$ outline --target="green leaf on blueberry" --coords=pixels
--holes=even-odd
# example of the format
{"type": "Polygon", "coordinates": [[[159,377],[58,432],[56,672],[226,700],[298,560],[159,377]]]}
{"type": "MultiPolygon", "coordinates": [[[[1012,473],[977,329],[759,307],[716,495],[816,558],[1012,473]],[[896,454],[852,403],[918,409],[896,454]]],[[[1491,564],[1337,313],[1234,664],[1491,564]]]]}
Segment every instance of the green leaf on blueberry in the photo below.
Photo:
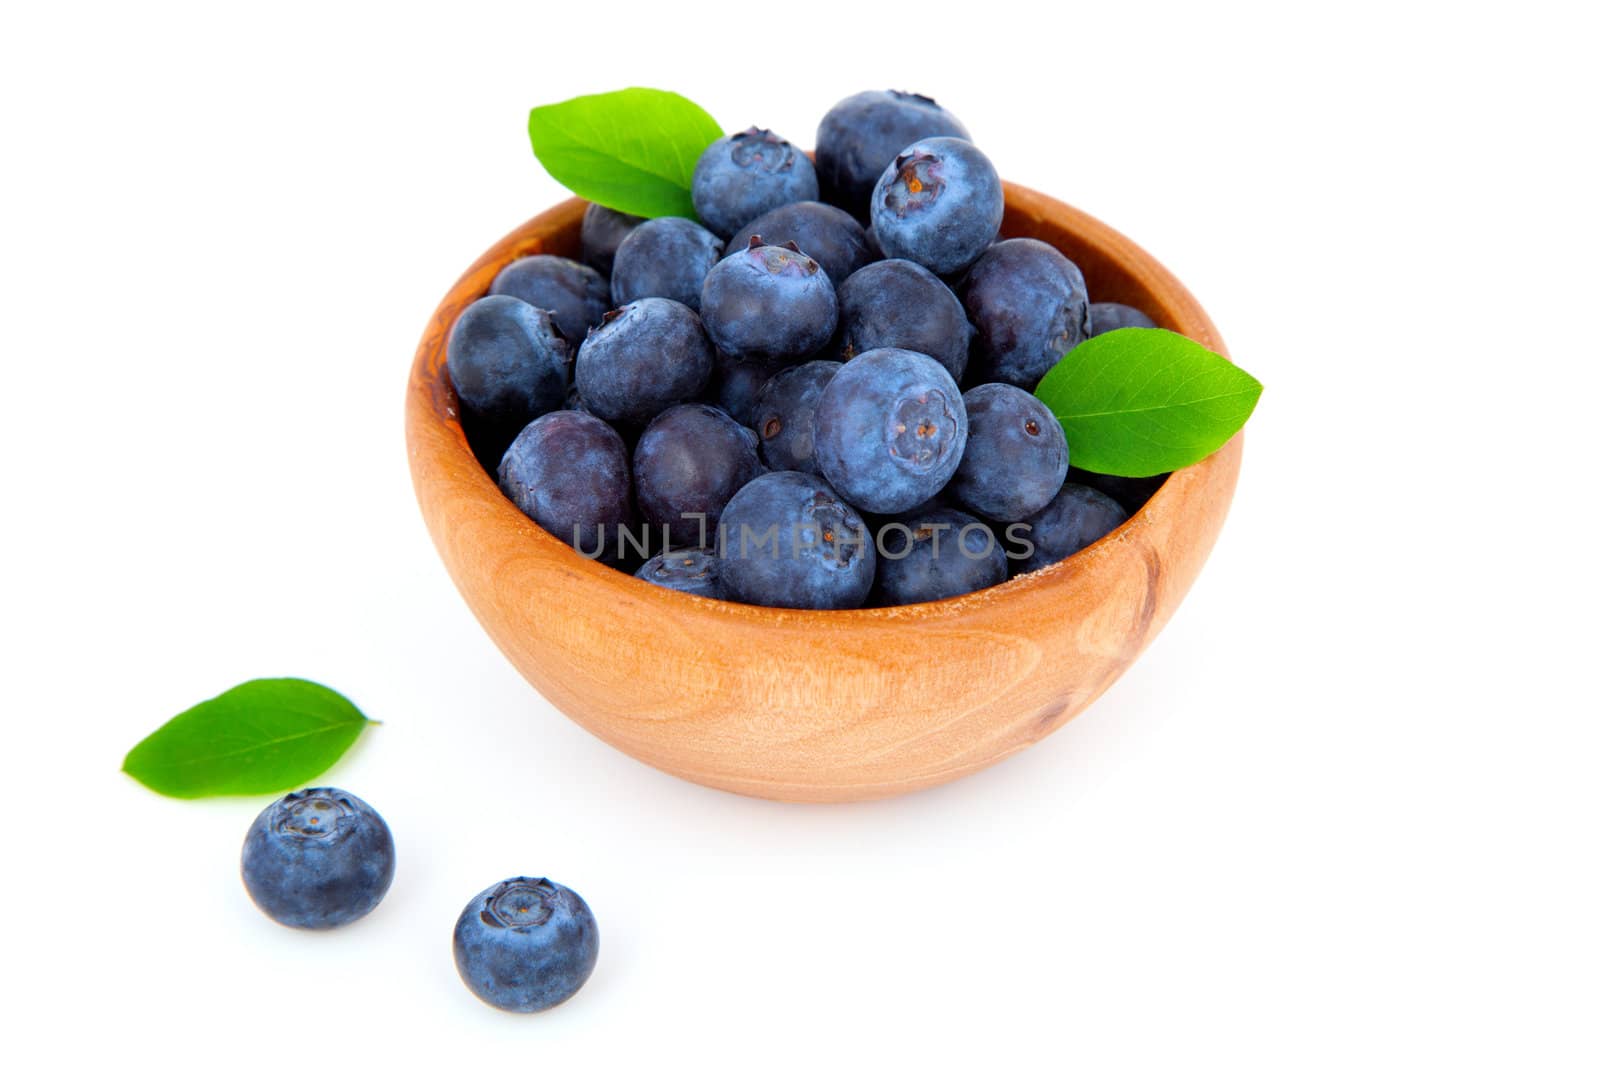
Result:
{"type": "Polygon", "coordinates": [[[1088,339],[1071,348],[1040,382],[1034,394],[1049,407],[1064,427],[1073,465],[1092,472],[1125,477],[1155,476],[1201,461],[1223,446],[1248,420],[1261,393],[1263,384],[1227,359],[1185,337],[1163,329],[1127,327],[1088,339]]]}
{"type": "Polygon", "coordinates": [[[678,93],[637,87],[532,108],[529,117],[529,135],[535,155],[550,175],[578,196],[620,212],[651,218],[666,216],[696,217],[690,193],[694,168],[702,152],[724,132],[706,111],[678,93]]]}
{"type": "Polygon", "coordinates": [[[128,752],[122,770],[149,788],[167,796],[189,799],[216,796],[279,793],[302,785],[322,774],[343,755],[370,722],[351,701],[330,688],[300,678],[251,680],[176,715],[128,752]]]}

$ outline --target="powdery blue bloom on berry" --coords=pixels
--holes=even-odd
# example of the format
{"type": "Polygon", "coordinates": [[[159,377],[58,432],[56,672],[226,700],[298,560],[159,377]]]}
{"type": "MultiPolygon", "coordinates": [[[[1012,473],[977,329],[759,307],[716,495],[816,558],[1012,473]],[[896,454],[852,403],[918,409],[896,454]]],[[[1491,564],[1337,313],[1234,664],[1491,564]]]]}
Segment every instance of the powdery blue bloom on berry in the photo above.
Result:
{"type": "Polygon", "coordinates": [[[611,273],[611,303],[618,307],[646,297],[668,298],[698,311],[701,289],[706,275],[722,256],[723,246],[720,238],[694,221],[678,217],[662,217],[648,220],[635,227],[617,247],[611,273]]]}
{"type": "Polygon", "coordinates": [[[855,507],[877,514],[892,514],[922,503],[940,492],[958,468],[968,437],[967,417],[959,389],[944,367],[924,354],[892,348],[882,348],[864,353],[844,365],[823,390],[815,411],[814,451],[820,473],[855,507]]]}
{"type": "Polygon", "coordinates": [[[457,318],[447,341],[447,369],[461,407],[463,425],[477,452],[492,464],[520,429],[535,418],[563,406],[569,384],[570,348],[557,329],[550,313],[509,295],[492,295],[471,303],[457,318]]]}
{"type": "Polygon", "coordinates": [[[580,240],[583,262],[607,277],[611,276],[617,248],[632,231],[644,222],[644,218],[619,212],[597,204],[590,204],[586,209],[581,223],[580,240]]]}
{"type": "Polygon", "coordinates": [[[795,244],[799,250],[818,262],[836,289],[852,274],[876,258],[868,242],[865,230],[851,215],[835,207],[814,201],[802,201],[779,207],[761,215],[738,231],[725,245],[725,253],[730,255],[748,247],[753,236],[759,235],[764,244],[775,245],[795,244]]]}
{"type": "Polygon", "coordinates": [[[838,290],[841,360],[848,360],[856,355],[879,347],[895,347],[924,353],[938,361],[958,383],[965,372],[972,332],[961,302],[943,281],[913,260],[890,259],[867,265],[850,276],[838,290]]]}
{"type": "Polygon", "coordinates": [[[1069,449],[1062,426],[1047,406],[1033,395],[1009,384],[988,383],[969,390],[963,397],[969,422],[968,437],[963,458],[946,491],[963,506],[1000,522],[1018,521],[1046,507],[1060,490],[1068,474],[1069,449]]]}
{"type": "Polygon", "coordinates": [[[716,140],[703,152],[694,169],[691,194],[696,214],[711,231],[726,238],[769,210],[797,201],[815,201],[818,196],[818,183],[812,162],[789,142],[767,130],[754,127],[716,140]]]}
{"type": "Polygon", "coordinates": [[[875,236],[886,257],[909,259],[940,275],[954,274],[970,266],[997,237],[1004,212],[1004,194],[998,174],[986,156],[969,142],[959,138],[927,138],[905,147],[885,169],[874,190],[871,203],[871,220],[875,236]]]}
{"type": "Polygon", "coordinates": [[[528,1013],[546,1010],[571,998],[590,977],[597,961],[599,937],[596,921],[588,905],[573,890],[544,878],[516,877],[494,885],[474,897],[460,914],[453,933],[453,956],[462,981],[485,1003],[510,1012],[528,1013]]]}
{"type": "Polygon", "coordinates": [[[588,411],[605,420],[638,426],[670,406],[696,398],[708,384],[715,364],[700,318],[682,303],[663,298],[643,298],[606,314],[601,325],[592,331],[577,352],[574,381],[588,411]]]}
{"type": "Polygon", "coordinates": [[[971,374],[978,381],[1001,381],[1031,391],[1064,354],[1088,336],[1088,299],[1083,276],[1078,267],[1053,247],[1037,239],[1019,238],[994,243],[974,264],[958,290],[975,330],[971,374]]]}
{"type": "Polygon", "coordinates": [[[634,453],[634,474],[639,510],[655,531],[666,530],[670,547],[693,547],[713,541],[722,511],[734,494],[763,471],[753,434],[720,409],[697,402],[670,408],[655,418],[641,435],[634,453]]]}
{"type": "Polygon", "coordinates": [[[901,91],[865,91],[842,100],[829,110],[819,125],[816,140],[817,171],[825,199],[859,217],[866,217],[871,193],[882,172],[902,149],[920,139],[943,136],[971,139],[963,124],[931,98],[901,91]]]}
{"type": "Polygon", "coordinates": [[[872,588],[876,559],[872,536],[863,518],[824,481],[812,475],[785,471],[757,477],[732,498],[723,512],[720,534],[722,584],[727,595],[736,600],[764,606],[817,609],[853,608],[863,606],[872,588]]]}
{"type": "Polygon", "coordinates": [[[1033,544],[1033,552],[1019,564],[1019,572],[1037,570],[1063,560],[1096,542],[1120,526],[1129,517],[1121,506],[1103,493],[1083,485],[1067,483],[1044,510],[1024,520],[1026,538],[1033,544]]]}
{"type": "Polygon", "coordinates": [[[785,369],[766,382],[756,400],[752,425],[760,438],[760,450],[766,465],[775,470],[788,470],[817,473],[813,437],[815,408],[825,387],[843,366],[837,362],[818,360],[785,369]]]}
{"type": "Polygon", "coordinates": [[[627,449],[621,437],[609,424],[590,414],[569,409],[548,414],[529,424],[507,449],[498,469],[499,486],[519,509],[548,533],[590,557],[612,559],[619,553],[619,528],[633,521],[632,488],[627,449]]]}
{"type": "Polygon", "coordinates": [[[874,601],[883,607],[942,600],[1005,582],[1008,566],[1005,551],[991,529],[979,519],[960,511],[946,508],[937,508],[890,520],[878,533],[879,554],[874,601]]]}
{"type": "Polygon", "coordinates": [[[718,352],[738,361],[777,365],[814,353],[830,340],[837,324],[837,302],[833,287],[817,261],[792,246],[760,245],[765,236],[758,236],[744,249],[731,253],[707,275],[700,302],[706,331],[718,352]]]}
{"type": "Polygon", "coordinates": [[[498,273],[490,287],[490,294],[504,294],[519,298],[535,307],[549,311],[563,337],[575,346],[582,342],[590,327],[597,325],[610,306],[610,290],[606,278],[591,267],[563,257],[541,254],[521,258],[510,263],[498,273]]]}
{"type": "Polygon", "coordinates": [[[247,891],[258,907],[279,924],[306,929],[327,929],[347,924],[369,913],[382,900],[392,881],[395,867],[394,843],[388,826],[373,808],[356,796],[335,788],[313,788],[290,793],[266,808],[251,825],[242,847],[241,872],[247,891]]]}

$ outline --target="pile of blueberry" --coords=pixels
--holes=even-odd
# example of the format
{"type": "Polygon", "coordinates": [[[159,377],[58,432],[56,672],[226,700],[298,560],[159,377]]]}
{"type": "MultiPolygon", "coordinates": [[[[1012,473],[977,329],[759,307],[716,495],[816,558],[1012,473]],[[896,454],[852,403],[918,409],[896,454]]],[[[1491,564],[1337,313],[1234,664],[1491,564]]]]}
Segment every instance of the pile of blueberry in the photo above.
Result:
{"type": "MultiPolygon", "coordinates": [[[[266,808],[253,823],[244,842],[240,872],[250,897],[266,915],[285,926],[322,931],[346,925],[373,911],[386,895],[396,870],[392,832],[379,813],[359,797],[337,788],[315,788],[292,792],[266,808]]],[[[458,973],[471,991],[488,1004],[511,1012],[535,1012],[553,1007],[574,995],[588,979],[598,958],[598,929],[589,907],[575,892],[546,878],[510,877],[478,894],[463,909],[454,928],[453,947],[458,973]]]]}
{"type": "Polygon", "coordinates": [[[699,221],[673,217],[643,220],[591,205],[583,218],[583,263],[549,254],[510,263],[452,327],[447,358],[469,440],[508,497],[537,524],[580,551],[656,584],[704,596],[770,606],[829,609],[934,601],[983,588],[1071,556],[1117,527],[1148,498],[1161,478],[1132,481],[1072,471],[1062,425],[1030,392],[1064,352],[1095,333],[1153,322],[1129,306],[1089,302],[1082,273],[1064,254],[1038,239],[1000,237],[1004,194],[996,170],[959,121],[929,98],[897,92],[863,92],[836,104],[819,125],[815,164],[786,140],[757,128],[721,138],[705,150],[694,171],[692,197],[699,221]]]}

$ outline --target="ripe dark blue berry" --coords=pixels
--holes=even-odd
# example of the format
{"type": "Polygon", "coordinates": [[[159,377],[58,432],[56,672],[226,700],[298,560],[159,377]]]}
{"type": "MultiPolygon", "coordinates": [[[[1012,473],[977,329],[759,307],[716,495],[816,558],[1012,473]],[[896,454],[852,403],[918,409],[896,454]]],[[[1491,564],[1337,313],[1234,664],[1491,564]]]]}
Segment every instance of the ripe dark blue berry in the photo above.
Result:
{"type": "Polygon", "coordinates": [[[967,140],[946,137],[920,140],[904,148],[884,171],[872,195],[871,218],[876,240],[887,257],[911,259],[941,276],[956,273],[970,266],[997,237],[1004,212],[1004,197],[998,173],[985,155],[967,140]]]}
{"type": "Polygon", "coordinates": [[[310,929],[327,929],[347,924],[369,913],[382,900],[394,877],[395,853],[391,832],[379,814],[357,796],[335,788],[314,788],[291,793],[267,807],[253,822],[242,847],[241,874],[249,895],[264,913],[282,925],[310,929]]]}
{"type": "Polygon", "coordinates": [[[552,535],[589,556],[610,559],[619,554],[619,528],[632,522],[632,486],[626,445],[614,428],[593,415],[569,409],[550,413],[529,424],[508,448],[498,468],[499,486],[521,511],[552,535]]]}
{"type": "Polygon", "coordinates": [[[1094,337],[1120,328],[1129,327],[1153,328],[1157,326],[1153,319],[1137,308],[1120,303],[1110,302],[1096,302],[1089,305],[1089,324],[1088,337],[1094,337]]]}
{"type": "Polygon", "coordinates": [[[1068,481],[1089,486],[1115,500],[1130,516],[1142,508],[1166,480],[1168,474],[1134,478],[1094,473],[1074,467],[1069,470],[1068,481]]]}
{"type": "Polygon", "coordinates": [[[996,585],[1006,580],[1008,566],[1005,551],[990,528],[980,520],[959,510],[936,508],[888,521],[878,532],[878,557],[874,603],[884,607],[940,600],[996,585]]]}
{"type": "Polygon", "coordinates": [[[857,356],[835,375],[821,394],[815,413],[814,448],[819,471],[850,503],[875,514],[890,514],[908,509],[937,495],[957,469],[967,440],[967,418],[958,387],[945,369],[926,355],[893,348],[882,348],[857,356]]]}
{"type": "Polygon", "coordinates": [[[719,409],[699,402],[672,407],[655,418],[641,435],[634,453],[634,478],[639,509],[645,520],[658,532],[665,526],[670,547],[696,547],[712,542],[724,507],[736,492],[763,471],[752,432],[719,409]]]}
{"type": "Polygon", "coordinates": [[[619,212],[597,204],[590,204],[586,209],[581,224],[580,239],[583,262],[607,277],[611,275],[616,251],[621,242],[640,224],[644,222],[644,218],[619,212]]]}
{"type": "Polygon", "coordinates": [[[810,159],[784,139],[767,130],[754,128],[718,139],[703,152],[694,169],[691,192],[695,212],[707,228],[725,239],[767,211],[792,202],[818,200],[818,182],[810,159]]]}
{"type": "Polygon", "coordinates": [[[1021,523],[1028,527],[1024,534],[1033,547],[1032,553],[1020,562],[1018,572],[1037,570],[1063,560],[1096,542],[1126,521],[1128,516],[1121,506],[1104,494],[1086,486],[1067,483],[1046,508],[1021,523]]]}
{"type": "Polygon", "coordinates": [[[701,547],[664,552],[652,558],[637,571],[635,576],[654,585],[712,599],[724,598],[720,577],[721,560],[715,553],[701,547]]]}
{"type": "Polygon", "coordinates": [[[980,381],[999,380],[1032,391],[1063,354],[1085,338],[1088,330],[1088,300],[1083,277],[1078,267],[1050,245],[1030,237],[996,242],[977,260],[958,289],[975,330],[971,375],[980,381]]]}
{"type": "Polygon", "coordinates": [[[823,390],[842,366],[839,362],[816,360],[783,370],[765,383],[756,400],[753,417],[753,427],[760,439],[760,450],[766,465],[775,470],[791,470],[816,474],[813,434],[815,408],[823,390]]]}
{"type": "Polygon", "coordinates": [[[1012,385],[991,382],[969,390],[963,397],[968,419],[968,437],[963,459],[945,491],[965,507],[1000,522],[1018,521],[1046,507],[1060,490],[1068,471],[1068,446],[1061,424],[1038,398],[1012,385]]]}
{"type": "Polygon", "coordinates": [[[735,600],[764,606],[818,609],[855,608],[863,605],[871,591],[876,556],[871,533],[862,517],[824,481],[812,475],[786,471],[759,476],[736,494],[723,512],[720,533],[722,585],[735,600]]]}
{"type": "Polygon", "coordinates": [[[601,325],[592,331],[577,352],[574,381],[589,411],[606,420],[639,426],[670,406],[696,398],[706,388],[713,370],[713,355],[698,316],[682,303],[663,298],[642,298],[606,315],[601,325]]]}
{"type": "Polygon", "coordinates": [[[837,321],[837,302],[832,284],[816,260],[790,247],[760,244],[759,235],[744,249],[731,254],[714,267],[706,279],[700,302],[706,331],[719,352],[735,360],[773,365],[801,358],[818,350],[832,337],[837,321]]]}
{"type": "Polygon", "coordinates": [[[865,230],[851,215],[835,207],[814,201],[802,201],[779,207],[761,215],[738,231],[726,244],[725,250],[728,255],[747,248],[752,236],[759,235],[765,243],[776,245],[794,244],[804,253],[818,262],[836,288],[855,271],[875,259],[867,241],[865,230]]]}
{"type": "Polygon", "coordinates": [[[526,422],[564,405],[568,388],[570,349],[557,330],[550,314],[513,297],[500,295],[482,298],[463,310],[452,327],[447,346],[447,368],[461,407],[463,425],[476,450],[492,464],[526,422]]]}
{"type": "Polygon", "coordinates": [[[841,359],[848,360],[858,354],[881,347],[895,347],[923,353],[937,360],[959,383],[966,368],[972,329],[960,300],[936,275],[911,260],[891,259],[867,265],[850,276],[838,290],[841,359]]]}
{"type": "Polygon", "coordinates": [[[701,291],[706,275],[722,256],[722,240],[710,231],[691,220],[678,217],[660,217],[640,223],[617,247],[611,274],[612,305],[619,306],[647,297],[668,298],[698,311],[701,291]]]}
{"type": "Polygon", "coordinates": [[[964,125],[930,98],[900,91],[866,91],[838,102],[822,119],[816,136],[816,165],[825,199],[859,217],[866,217],[871,193],[883,171],[903,148],[920,139],[939,136],[970,137],[964,125]]]}
{"type": "Polygon", "coordinates": [[[609,285],[605,277],[591,267],[563,257],[542,254],[525,257],[512,262],[499,272],[490,287],[490,294],[507,294],[550,312],[560,333],[574,346],[582,342],[590,327],[597,325],[610,306],[609,285]]]}
{"type": "Polygon", "coordinates": [[[453,933],[453,957],[462,980],[482,1001],[505,1011],[527,1013],[549,1009],[572,997],[590,977],[598,957],[599,934],[595,918],[582,898],[566,887],[543,878],[517,877],[499,883],[475,896],[462,911],[453,933]]]}
{"type": "Polygon", "coordinates": [[[718,353],[715,363],[716,369],[707,397],[742,425],[754,427],[756,402],[759,391],[771,376],[774,369],[766,363],[737,361],[718,353]]]}

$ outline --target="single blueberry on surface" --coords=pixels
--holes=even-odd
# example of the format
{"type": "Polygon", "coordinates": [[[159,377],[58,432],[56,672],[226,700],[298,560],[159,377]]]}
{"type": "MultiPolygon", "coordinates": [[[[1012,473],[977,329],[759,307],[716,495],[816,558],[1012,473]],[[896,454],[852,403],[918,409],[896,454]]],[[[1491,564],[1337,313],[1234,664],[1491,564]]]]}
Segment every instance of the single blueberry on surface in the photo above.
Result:
{"type": "Polygon", "coordinates": [[[713,541],[722,511],[734,494],[763,471],[753,434],[719,408],[693,402],[668,409],[654,419],[640,437],[634,453],[634,475],[638,505],[645,520],[658,531],[665,527],[670,547],[697,547],[713,541]]]}
{"type": "Polygon", "coordinates": [[[878,532],[879,554],[873,603],[883,606],[894,606],[945,599],[993,586],[1006,580],[1008,567],[1005,550],[985,522],[959,510],[936,508],[887,522],[878,532]]]}
{"type": "Polygon", "coordinates": [[[822,348],[833,335],[837,322],[837,302],[832,283],[816,261],[792,246],[762,245],[762,236],[752,236],[749,245],[718,262],[706,278],[701,300],[705,330],[718,352],[738,361],[774,365],[801,358],[822,348]]]}
{"type": "Polygon", "coordinates": [[[632,484],[626,447],[620,435],[604,421],[586,412],[563,410],[550,413],[529,424],[507,449],[498,469],[499,486],[520,510],[547,532],[590,557],[613,559],[619,552],[619,528],[632,522],[632,484]]]}
{"type": "Polygon", "coordinates": [[[921,265],[905,259],[890,259],[867,265],[850,276],[838,290],[841,359],[846,361],[861,353],[881,347],[894,347],[924,353],[938,361],[959,383],[965,371],[972,331],[962,304],[945,283],[921,265]]]}
{"type": "Polygon", "coordinates": [[[822,119],[816,137],[816,168],[825,199],[858,217],[867,217],[870,195],[883,171],[903,148],[920,139],[942,136],[969,138],[968,131],[956,118],[930,98],[900,91],[865,91],[838,102],[822,119]]]}
{"type": "Polygon", "coordinates": [[[242,847],[241,874],[250,897],[265,914],[280,924],[304,929],[327,929],[347,924],[369,913],[382,900],[392,881],[395,867],[394,843],[388,826],[372,807],[353,794],[333,788],[313,788],[290,793],[266,808],[251,825],[242,847]]]}
{"type": "Polygon", "coordinates": [[[1087,336],[1089,306],[1083,275],[1076,265],[1049,244],[1028,237],[995,242],[975,263],[958,290],[975,330],[970,376],[977,381],[1001,381],[1031,391],[1060,358],[1087,336]]]}
{"type": "Polygon", "coordinates": [[[729,256],[748,247],[753,236],[759,235],[765,243],[773,245],[795,244],[799,250],[819,263],[835,287],[875,258],[868,244],[865,230],[851,215],[835,207],[814,201],[802,201],[782,206],[761,215],[738,231],[726,244],[725,251],[729,256]]]}
{"type": "Polygon", "coordinates": [[[592,203],[585,209],[580,232],[581,255],[585,264],[607,277],[611,275],[616,251],[621,242],[638,226],[644,222],[644,218],[623,213],[592,203]]]}
{"type": "Polygon", "coordinates": [[[575,346],[582,342],[590,327],[597,325],[610,306],[609,285],[605,277],[591,267],[563,257],[542,254],[524,257],[510,263],[498,273],[490,287],[490,294],[507,294],[550,312],[562,336],[575,346]]]}
{"type": "Polygon", "coordinates": [[[923,354],[894,348],[882,348],[863,353],[844,365],[825,387],[814,410],[814,451],[819,471],[852,505],[877,515],[904,511],[935,496],[958,468],[967,441],[967,417],[958,387],[942,365],[923,354]]]}
{"type": "Polygon", "coordinates": [[[842,366],[839,362],[816,360],[783,370],[765,383],[755,401],[752,426],[760,439],[760,450],[766,465],[772,469],[817,473],[813,441],[814,412],[823,390],[842,366]]]}
{"type": "Polygon", "coordinates": [[[701,291],[706,275],[722,256],[722,240],[698,223],[681,217],[658,217],[638,225],[617,247],[611,274],[612,305],[621,306],[646,297],[670,298],[698,311],[701,291]]]}
{"type": "Polygon", "coordinates": [[[946,491],[963,506],[998,522],[1018,521],[1045,508],[1060,490],[1068,474],[1069,449],[1061,424],[1046,405],[1030,393],[1006,383],[989,383],[973,388],[962,396],[968,419],[968,437],[963,458],[946,491]]]}
{"type": "Polygon", "coordinates": [[[759,391],[773,374],[773,369],[768,363],[737,361],[719,353],[715,361],[716,371],[706,397],[742,425],[753,427],[755,420],[755,407],[759,391]]]}
{"type": "Polygon", "coordinates": [[[1119,504],[1101,492],[1083,485],[1068,483],[1045,508],[1022,523],[1028,527],[1024,534],[1033,547],[1032,553],[1017,564],[1018,572],[1032,571],[1054,564],[1086,548],[1111,532],[1127,520],[1128,515],[1119,504]]]}
{"type": "Polygon", "coordinates": [[[637,571],[635,576],[651,584],[712,599],[724,598],[720,578],[721,559],[714,552],[702,547],[664,552],[652,558],[637,571]]]}
{"type": "Polygon", "coordinates": [[[871,591],[876,557],[872,536],[863,518],[824,481],[809,474],[785,471],[763,475],[750,482],[734,496],[723,512],[720,533],[722,585],[727,596],[740,602],[775,607],[822,609],[860,608],[871,591]]]}
{"type": "Polygon", "coordinates": [[[484,297],[467,306],[456,319],[447,341],[447,370],[459,400],[464,428],[480,458],[492,465],[519,430],[534,418],[563,406],[569,383],[570,348],[559,333],[550,314],[516,298],[502,295],[484,297]]]}
{"type": "Polygon", "coordinates": [[[643,298],[608,313],[578,349],[573,380],[590,412],[606,420],[636,425],[643,424],[669,406],[696,398],[706,387],[713,371],[713,354],[699,317],[685,305],[665,298],[643,298]]]}
{"type": "Polygon", "coordinates": [[[1153,319],[1137,308],[1120,303],[1110,302],[1096,302],[1089,305],[1087,337],[1092,337],[1125,327],[1153,328],[1157,326],[1153,319]]]}
{"type": "Polygon", "coordinates": [[[701,154],[693,173],[691,194],[696,214],[710,230],[725,239],[770,209],[798,201],[817,201],[818,185],[812,161],[789,142],[767,130],[753,128],[718,139],[701,154]]]}
{"type": "Polygon", "coordinates": [[[1004,195],[999,176],[989,159],[967,140],[946,137],[920,140],[904,148],[883,172],[872,195],[871,218],[875,236],[886,257],[909,259],[940,275],[954,274],[970,266],[997,237],[1004,212],[1004,195]]]}
{"type": "Polygon", "coordinates": [[[590,977],[598,957],[599,935],[595,918],[583,899],[567,887],[543,878],[515,877],[494,885],[473,898],[458,916],[453,935],[453,955],[461,979],[474,994],[488,1004],[508,1012],[529,1013],[549,1009],[572,997],[590,977]]]}

